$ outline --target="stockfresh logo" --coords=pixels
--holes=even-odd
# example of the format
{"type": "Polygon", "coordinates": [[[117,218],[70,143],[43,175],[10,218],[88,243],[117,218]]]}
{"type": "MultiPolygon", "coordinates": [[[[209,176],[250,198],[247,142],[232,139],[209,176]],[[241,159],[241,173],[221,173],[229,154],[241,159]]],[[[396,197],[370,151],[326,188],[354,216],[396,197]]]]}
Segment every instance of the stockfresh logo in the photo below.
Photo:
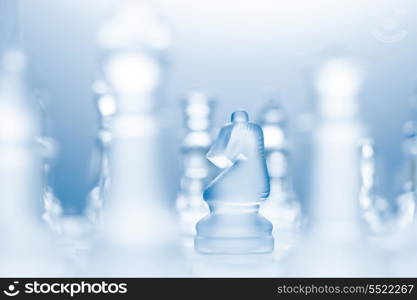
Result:
{"type": "Polygon", "coordinates": [[[17,288],[18,283],[19,285],[19,281],[14,281],[13,284],[8,285],[8,288],[2,292],[4,293],[4,294],[11,297],[18,295],[20,292],[17,288]]]}
{"type": "Polygon", "coordinates": [[[375,38],[381,42],[386,43],[394,43],[402,41],[408,35],[408,31],[403,28],[400,23],[401,17],[407,16],[407,11],[404,9],[396,9],[396,10],[383,18],[381,23],[377,27],[372,29],[371,33],[375,38]]]}

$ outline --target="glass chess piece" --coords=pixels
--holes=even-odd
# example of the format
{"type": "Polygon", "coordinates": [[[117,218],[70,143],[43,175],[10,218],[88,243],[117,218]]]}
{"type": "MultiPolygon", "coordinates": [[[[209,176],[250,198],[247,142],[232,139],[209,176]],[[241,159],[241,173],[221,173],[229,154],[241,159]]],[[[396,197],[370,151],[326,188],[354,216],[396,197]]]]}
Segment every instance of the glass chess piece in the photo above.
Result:
{"type": "Polygon", "coordinates": [[[62,229],[60,224],[63,213],[62,205],[49,182],[49,175],[51,167],[58,151],[58,146],[56,141],[49,135],[49,120],[46,112],[45,101],[45,93],[41,89],[37,89],[35,95],[41,109],[41,121],[42,119],[41,129],[42,133],[37,139],[38,142],[41,148],[43,175],[43,185],[42,200],[44,208],[42,218],[46,223],[52,232],[56,234],[60,234],[62,229]]]}
{"type": "MultiPolygon", "coordinates": [[[[41,135],[37,140],[40,146],[41,150],[43,174],[43,183],[42,200],[44,208],[42,218],[46,223],[52,232],[57,234],[61,233],[61,227],[60,223],[63,213],[63,209],[60,201],[55,194],[53,189],[49,183],[49,174],[52,162],[56,155],[57,149],[57,144],[45,131],[47,127],[45,121],[44,121],[41,127],[42,127],[43,131],[41,135]]],[[[42,109],[42,121],[47,119],[44,107],[41,101],[39,101],[40,105],[42,109]]]]}
{"type": "MultiPolygon", "coordinates": [[[[43,166],[44,172],[44,179],[43,198],[44,210],[42,217],[53,233],[60,251],[65,259],[71,266],[72,274],[82,274],[88,264],[88,257],[96,237],[95,232],[101,211],[102,204],[101,200],[108,180],[107,175],[106,163],[107,145],[109,141],[107,128],[109,123],[108,119],[112,109],[110,101],[110,96],[106,94],[105,86],[103,82],[98,81],[94,86],[96,93],[104,97],[98,97],[98,102],[99,110],[104,115],[101,119],[101,129],[99,133],[99,142],[101,142],[99,149],[101,152],[99,164],[100,169],[100,173],[98,177],[98,184],[92,190],[88,196],[87,201],[87,206],[83,215],[68,215],[63,213],[63,209],[61,203],[54,193],[53,189],[48,183],[48,175],[51,164],[56,151],[56,146],[54,141],[44,133],[39,140],[43,150],[44,162],[43,166]]],[[[44,124],[43,128],[47,128],[44,124]]]]}
{"type": "Polygon", "coordinates": [[[111,90],[105,80],[96,80],[93,84],[93,91],[96,97],[96,106],[99,116],[99,131],[97,137],[97,146],[93,164],[98,173],[94,186],[88,195],[86,207],[82,215],[66,216],[62,219],[62,228],[61,243],[67,256],[79,273],[85,273],[88,266],[88,260],[95,243],[97,240],[102,218],[105,197],[109,189],[110,183],[109,154],[112,138],[111,127],[111,121],[113,116],[116,112],[116,106],[115,99],[111,90]]]}
{"type": "Polygon", "coordinates": [[[417,234],[416,236],[417,228],[417,223],[414,219],[414,222],[410,224],[405,228],[401,231],[397,232],[397,240],[393,239],[392,242],[396,243],[395,248],[391,247],[392,252],[389,261],[391,273],[390,276],[399,277],[417,277],[417,260],[416,256],[417,246],[417,234]]]}
{"type": "MultiPolygon", "coordinates": [[[[417,260],[415,255],[417,247],[417,230],[416,205],[417,155],[417,125],[415,121],[408,121],[404,126],[405,139],[403,143],[403,150],[406,156],[407,170],[407,176],[401,193],[396,199],[397,212],[396,213],[396,230],[391,239],[387,248],[393,252],[394,261],[393,266],[393,276],[408,277],[417,277],[417,260]]],[[[416,101],[413,106],[415,111],[416,101]]],[[[414,94],[413,100],[417,99],[414,94]]]]}
{"type": "Polygon", "coordinates": [[[225,124],[207,154],[207,158],[215,165],[223,170],[206,188],[203,195],[210,209],[210,214],[199,221],[196,227],[195,248],[198,253],[215,254],[256,254],[273,252],[274,240],[272,234],[272,224],[264,217],[258,213],[259,206],[269,196],[269,180],[264,153],[263,135],[261,127],[249,121],[248,114],[244,111],[235,111],[231,117],[231,123],[225,124]]]}
{"type": "Polygon", "coordinates": [[[404,184],[402,193],[396,198],[397,214],[396,218],[397,220],[397,227],[403,229],[415,222],[417,210],[417,161],[417,124],[413,121],[409,121],[404,125],[405,139],[403,146],[403,148],[406,155],[408,169],[408,173],[406,181],[404,184]]]}
{"type": "Polygon", "coordinates": [[[100,25],[97,36],[97,40],[100,47],[107,50],[116,49],[142,49],[151,52],[153,56],[157,57],[161,60],[166,60],[167,51],[170,47],[172,43],[172,36],[169,28],[164,21],[157,8],[153,6],[150,1],[134,0],[124,0],[123,3],[117,3],[106,20],[100,25]]]}
{"type": "Polygon", "coordinates": [[[105,196],[108,191],[110,183],[109,156],[109,152],[112,140],[111,123],[113,117],[116,112],[116,100],[108,84],[103,80],[97,80],[93,85],[93,90],[96,96],[96,106],[99,117],[99,132],[97,138],[97,150],[95,154],[96,169],[98,169],[98,174],[95,185],[90,192],[87,199],[87,205],[85,211],[85,216],[88,222],[93,226],[97,225],[100,220],[104,203],[105,196]]]}
{"type": "Polygon", "coordinates": [[[292,187],[289,171],[289,153],[288,140],[286,130],[286,120],[285,113],[277,100],[272,99],[261,109],[259,125],[261,126],[264,134],[265,153],[270,181],[270,192],[269,196],[260,208],[260,213],[272,222],[275,241],[275,250],[277,254],[282,255],[293,247],[296,241],[297,236],[301,229],[302,214],[301,213],[301,206],[292,187]]]}
{"type": "MultiPolygon", "coordinates": [[[[372,241],[381,249],[391,256],[395,256],[405,249],[405,253],[414,247],[412,241],[414,238],[413,230],[415,230],[416,190],[416,157],[417,152],[416,125],[413,121],[408,121],[404,127],[405,139],[403,143],[403,149],[406,155],[406,179],[403,186],[402,191],[396,198],[394,204],[396,210],[389,210],[388,213],[382,214],[378,219],[378,226],[383,220],[382,229],[371,236],[372,241]]],[[[390,259],[389,264],[391,269],[398,271],[398,267],[395,260],[390,259]]],[[[370,171],[367,171],[368,175],[370,177],[370,171]]]]}
{"type": "Polygon", "coordinates": [[[318,94],[318,108],[319,118],[313,140],[312,191],[309,204],[309,222],[301,239],[284,266],[287,276],[306,277],[381,276],[384,270],[381,266],[381,257],[376,249],[369,244],[363,234],[363,222],[361,222],[358,197],[359,193],[359,154],[357,150],[357,145],[363,135],[364,129],[358,118],[358,96],[363,80],[363,71],[359,64],[350,58],[342,57],[332,57],[323,63],[318,71],[315,82],[318,94]]]}
{"type": "Polygon", "coordinates": [[[195,228],[198,221],[209,213],[208,207],[202,196],[204,188],[210,175],[211,167],[205,156],[211,144],[211,129],[214,101],[201,92],[191,92],[182,104],[186,131],[181,148],[182,166],[183,172],[181,179],[180,190],[176,202],[176,208],[179,216],[182,235],[186,248],[193,247],[193,240],[196,233],[195,228]]]}
{"type": "Polygon", "coordinates": [[[202,254],[196,254],[192,259],[192,274],[196,277],[231,277],[235,278],[250,277],[248,278],[259,277],[278,277],[282,276],[280,269],[280,266],[274,258],[272,253],[256,254],[212,254],[208,255],[202,254]]]}
{"type": "Polygon", "coordinates": [[[362,216],[368,227],[371,234],[381,234],[389,230],[392,219],[389,203],[377,193],[376,188],[375,148],[371,139],[363,139],[360,145],[360,177],[361,181],[359,197],[359,202],[362,216]]]}
{"type": "MultiPolygon", "coordinates": [[[[62,253],[66,262],[71,265],[71,274],[76,275],[81,274],[87,265],[88,255],[94,240],[92,223],[88,221],[85,214],[79,215],[68,215],[64,213],[61,203],[55,194],[52,188],[48,183],[49,170],[51,166],[53,159],[56,154],[56,142],[45,133],[39,140],[43,150],[44,164],[43,162],[44,175],[43,198],[44,210],[41,218],[45,221],[52,232],[59,248],[60,253],[62,253]]],[[[46,128],[45,124],[43,127],[46,128]]]]}
{"type": "Polygon", "coordinates": [[[42,149],[38,139],[42,135],[41,130],[40,110],[37,103],[29,92],[25,81],[26,63],[26,56],[18,49],[9,49],[4,54],[0,67],[0,187],[0,213],[0,276],[17,277],[62,276],[67,273],[62,259],[46,225],[42,220],[43,207],[42,202],[42,194],[44,187],[44,177],[42,149]]]}
{"type": "Polygon", "coordinates": [[[156,94],[160,87],[162,68],[155,51],[154,37],[159,34],[164,27],[149,6],[139,1],[124,1],[119,3],[113,13],[102,25],[99,31],[99,44],[106,53],[102,63],[104,79],[111,90],[115,100],[117,110],[110,122],[111,142],[108,159],[110,184],[103,200],[103,211],[98,232],[97,242],[93,250],[88,275],[111,276],[160,276],[170,277],[183,275],[185,267],[178,241],[177,229],[173,206],[169,207],[169,197],[166,193],[165,178],[167,170],[163,160],[167,146],[162,139],[161,124],[164,120],[160,117],[156,94]]]}

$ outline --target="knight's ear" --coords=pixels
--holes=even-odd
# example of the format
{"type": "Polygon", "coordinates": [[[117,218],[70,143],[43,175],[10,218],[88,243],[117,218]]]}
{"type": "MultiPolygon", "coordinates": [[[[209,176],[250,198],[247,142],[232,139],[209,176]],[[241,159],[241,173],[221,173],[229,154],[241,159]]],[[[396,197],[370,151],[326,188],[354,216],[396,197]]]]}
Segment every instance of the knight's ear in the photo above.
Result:
{"type": "Polygon", "coordinates": [[[227,156],[223,155],[219,155],[217,156],[207,157],[212,163],[218,167],[223,169],[231,167],[233,164],[233,163],[227,156]]]}
{"type": "Polygon", "coordinates": [[[206,157],[209,160],[215,165],[220,168],[227,168],[233,165],[232,158],[230,154],[229,143],[231,135],[231,128],[227,126],[222,128],[220,132],[207,154],[206,157]]]}

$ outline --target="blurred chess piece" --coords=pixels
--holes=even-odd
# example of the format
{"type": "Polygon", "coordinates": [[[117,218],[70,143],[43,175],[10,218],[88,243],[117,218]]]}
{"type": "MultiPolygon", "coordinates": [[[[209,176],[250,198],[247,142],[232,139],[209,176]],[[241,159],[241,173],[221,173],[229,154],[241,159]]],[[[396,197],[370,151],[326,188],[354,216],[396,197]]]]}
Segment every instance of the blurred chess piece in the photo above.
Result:
{"type": "Polygon", "coordinates": [[[238,278],[247,277],[251,278],[258,277],[279,277],[281,274],[280,267],[276,262],[272,254],[271,253],[263,254],[255,254],[212,254],[208,255],[202,254],[196,254],[193,260],[192,274],[196,277],[227,277],[238,278]]]}
{"type": "Polygon", "coordinates": [[[368,226],[369,230],[372,234],[381,234],[387,231],[392,220],[389,204],[385,199],[378,195],[376,188],[376,177],[375,156],[376,158],[375,148],[371,139],[363,139],[360,145],[360,174],[361,182],[359,200],[362,216],[368,226]]]}
{"type": "Polygon", "coordinates": [[[151,1],[137,0],[126,0],[117,4],[114,10],[108,18],[100,27],[98,33],[98,45],[104,49],[145,49],[150,52],[161,60],[166,54],[167,49],[169,49],[172,43],[171,32],[164,22],[157,9],[151,5],[151,1]]]}
{"type": "Polygon", "coordinates": [[[116,112],[116,100],[106,81],[102,80],[97,80],[93,86],[93,90],[96,96],[96,106],[99,116],[99,132],[97,138],[96,164],[98,171],[98,175],[94,186],[89,194],[87,201],[87,205],[85,215],[88,221],[93,225],[97,225],[100,220],[103,208],[105,196],[109,189],[110,182],[109,157],[109,152],[112,140],[111,123],[113,117],[116,112]]]}
{"type": "Polygon", "coordinates": [[[291,257],[288,269],[289,276],[368,276],[372,274],[381,276],[380,265],[374,254],[366,244],[362,234],[358,196],[359,192],[359,154],[357,150],[357,145],[363,134],[363,127],[358,119],[358,95],[363,79],[362,71],[359,65],[350,59],[341,57],[334,57],[325,62],[321,67],[317,75],[316,85],[318,92],[318,111],[320,116],[314,139],[312,189],[308,230],[291,257]]]}
{"type": "Polygon", "coordinates": [[[286,118],[285,113],[277,100],[273,99],[262,108],[260,118],[259,124],[262,128],[264,136],[265,152],[266,159],[270,181],[270,192],[269,196],[261,206],[260,213],[272,222],[275,241],[275,248],[278,253],[285,252],[293,247],[301,226],[301,207],[293,189],[289,171],[289,154],[288,139],[286,129],[286,118]]]}
{"type": "Polygon", "coordinates": [[[55,140],[49,134],[49,130],[48,118],[44,101],[45,100],[45,96],[41,89],[37,89],[35,94],[33,93],[39,103],[41,120],[41,133],[37,140],[40,146],[42,159],[43,179],[43,189],[42,196],[44,209],[43,211],[42,218],[46,223],[52,232],[59,235],[62,231],[60,223],[63,215],[63,210],[62,205],[49,182],[49,175],[51,167],[58,151],[58,146],[55,140]]]}
{"type": "Polygon", "coordinates": [[[96,80],[93,85],[93,91],[95,95],[96,106],[99,116],[99,131],[97,137],[97,145],[95,154],[93,158],[94,171],[97,172],[93,187],[88,195],[87,200],[86,207],[83,214],[79,215],[65,215],[60,218],[60,234],[59,239],[62,250],[75,268],[77,272],[81,273],[85,272],[88,265],[88,260],[96,240],[103,212],[104,202],[105,197],[109,190],[110,181],[109,162],[109,153],[112,137],[111,128],[110,128],[112,117],[115,113],[116,108],[115,104],[115,100],[110,88],[105,80],[96,80]]]}
{"type": "Polygon", "coordinates": [[[107,51],[102,66],[104,78],[114,97],[117,109],[111,120],[110,128],[111,136],[111,145],[109,150],[108,165],[110,183],[103,201],[103,213],[100,224],[99,241],[96,247],[96,253],[91,272],[96,275],[127,276],[176,276],[182,274],[184,265],[177,243],[177,228],[174,216],[174,208],[169,207],[164,178],[166,167],[163,163],[166,147],[162,142],[160,124],[162,120],[158,114],[159,106],[155,95],[160,83],[161,68],[157,57],[154,53],[155,46],[161,46],[158,42],[163,27],[150,7],[139,1],[122,1],[111,16],[102,26],[99,33],[99,44],[107,51]]]}
{"type": "Polygon", "coordinates": [[[261,127],[249,121],[248,114],[244,111],[235,111],[231,117],[231,123],[226,124],[222,129],[207,154],[207,158],[215,165],[223,170],[206,188],[203,196],[210,209],[210,214],[198,222],[196,227],[195,248],[197,252],[211,254],[256,254],[273,252],[274,240],[272,236],[272,224],[265,218],[258,213],[260,204],[268,197],[270,188],[268,175],[264,153],[263,135],[261,127]]]}
{"type": "Polygon", "coordinates": [[[42,194],[43,206],[42,218],[46,223],[53,234],[59,251],[65,260],[71,267],[71,275],[77,275],[86,267],[88,256],[93,240],[93,227],[91,222],[88,222],[84,215],[71,215],[65,214],[61,203],[48,181],[49,177],[49,171],[57,153],[57,144],[50,136],[47,131],[48,127],[46,114],[42,94],[38,92],[38,100],[41,105],[42,111],[42,135],[37,139],[41,149],[43,174],[43,190],[42,194]]]}
{"type": "Polygon", "coordinates": [[[417,189],[417,124],[413,121],[409,121],[404,125],[405,139],[403,146],[403,148],[406,155],[408,173],[406,181],[404,184],[402,193],[396,198],[397,212],[397,226],[402,229],[406,228],[416,221],[417,205],[417,195],[416,197],[417,189]]]}
{"type": "Polygon", "coordinates": [[[93,85],[93,91],[95,95],[96,106],[99,116],[99,131],[97,137],[97,143],[96,152],[93,158],[94,169],[97,173],[94,185],[87,197],[86,207],[82,215],[70,215],[61,217],[61,227],[60,244],[67,257],[79,273],[85,273],[88,266],[89,257],[96,241],[103,213],[105,199],[106,195],[109,191],[110,181],[109,158],[109,152],[111,145],[112,138],[111,125],[112,118],[116,111],[115,99],[111,90],[105,80],[96,80],[93,85]]]}
{"type": "Polygon", "coordinates": [[[44,174],[42,158],[42,148],[38,141],[42,134],[41,129],[40,110],[36,100],[28,91],[25,84],[26,59],[24,54],[19,50],[14,49],[6,51],[0,66],[0,184],[0,213],[0,275],[8,277],[37,277],[41,276],[52,277],[65,275],[64,267],[46,226],[42,220],[43,207],[42,198],[44,174]]]}
{"type": "Polygon", "coordinates": [[[182,167],[183,172],[181,177],[180,190],[176,202],[176,208],[179,215],[182,235],[186,247],[193,246],[193,240],[196,233],[195,228],[197,222],[209,213],[208,207],[203,198],[203,192],[210,174],[211,168],[208,161],[205,156],[212,142],[211,131],[214,101],[201,92],[191,92],[183,102],[182,105],[186,133],[181,147],[182,167]]]}
{"type": "MultiPolygon", "coordinates": [[[[94,239],[93,231],[95,223],[91,220],[90,215],[96,217],[99,213],[99,209],[94,206],[95,202],[91,200],[95,194],[93,189],[89,196],[86,209],[88,213],[79,215],[73,215],[65,214],[60,201],[53,191],[52,187],[48,184],[49,170],[56,154],[57,148],[55,141],[44,132],[39,141],[42,147],[44,160],[43,167],[44,172],[43,199],[44,209],[42,217],[53,233],[60,251],[67,262],[71,267],[72,275],[78,275],[84,270],[87,265],[88,258],[94,239]],[[92,207],[97,209],[92,212],[92,207]]],[[[45,123],[43,128],[46,128],[45,123]]]]}
{"type": "Polygon", "coordinates": [[[62,230],[60,222],[61,222],[63,215],[63,209],[60,201],[55,194],[53,188],[50,186],[48,181],[51,162],[53,160],[56,150],[55,141],[51,138],[47,136],[43,135],[38,140],[43,150],[43,190],[42,197],[43,201],[44,209],[42,216],[43,220],[47,223],[52,232],[60,234],[62,230]]]}
{"type": "Polygon", "coordinates": [[[417,260],[415,260],[415,250],[417,247],[415,232],[417,227],[416,212],[416,178],[417,138],[416,140],[417,127],[414,121],[408,121],[404,127],[405,139],[403,145],[403,149],[406,155],[406,168],[407,166],[406,178],[401,192],[396,198],[394,203],[396,210],[385,219],[384,230],[377,235],[373,235],[373,242],[391,257],[387,264],[392,271],[394,276],[416,276],[416,272],[417,260]]]}
{"type": "Polygon", "coordinates": [[[417,276],[417,259],[415,254],[417,250],[417,233],[416,202],[417,158],[417,125],[415,121],[409,121],[404,125],[405,140],[403,144],[403,149],[406,155],[407,161],[407,177],[403,187],[403,191],[396,199],[397,210],[396,221],[396,228],[397,230],[388,242],[390,243],[386,248],[393,251],[395,259],[393,265],[394,276],[409,277],[413,277],[417,276]]]}
{"type": "Polygon", "coordinates": [[[407,163],[407,177],[401,193],[396,199],[397,212],[396,219],[396,227],[397,231],[395,236],[390,240],[391,244],[389,249],[395,251],[394,270],[394,276],[409,277],[413,277],[417,276],[417,259],[415,254],[417,250],[417,236],[416,199],[417,161],[417,125],[415,121],[408,121],[404,127],[405,139],[403,145],[403,149],[406,155],[407,163]]]}

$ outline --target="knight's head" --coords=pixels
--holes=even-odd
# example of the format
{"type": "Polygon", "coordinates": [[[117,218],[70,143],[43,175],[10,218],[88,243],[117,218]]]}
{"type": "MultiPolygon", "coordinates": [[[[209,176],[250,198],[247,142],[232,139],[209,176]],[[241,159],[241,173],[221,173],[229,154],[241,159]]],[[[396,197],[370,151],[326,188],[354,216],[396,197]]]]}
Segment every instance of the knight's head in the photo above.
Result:
{"type": "Polygon", "coordinates": [[[263,136],[261,128],[256,124],[249,122],[249,117],[246,111],[239,110],[232,113],[231,118],[231,123],[225,125],[221,130],[217,138],[207,154],[207,158],[218,167],[223,168],[231,167],[237,160],[245,160],[249,159],[249,156],[259,154],[263,155],[263,136]]]}
{"type": "MultiPolygon", "coordinates": [[[[220,168],[227,169],[239,164],[238,173],[239,173],[238,180],[245,185],[246,188],[241,190],[247,195],[245,197],[260,199],[266,198],[269,194],[269,178],[265,160],[264,149],[263,135],[261,127],[256,124],[249,121],[248,114],[244,111],[235,111],[231,117],[231,122],[224,126],[207,154],[207,159],[220,168]]],[[[208,187],[208,191],[211,193],[212,189],[208,187]]],[[[211,196],[205,195],[205,200],[211,196]]],[[[217,178],[216,182],[221,179],[217,178]]]]}

